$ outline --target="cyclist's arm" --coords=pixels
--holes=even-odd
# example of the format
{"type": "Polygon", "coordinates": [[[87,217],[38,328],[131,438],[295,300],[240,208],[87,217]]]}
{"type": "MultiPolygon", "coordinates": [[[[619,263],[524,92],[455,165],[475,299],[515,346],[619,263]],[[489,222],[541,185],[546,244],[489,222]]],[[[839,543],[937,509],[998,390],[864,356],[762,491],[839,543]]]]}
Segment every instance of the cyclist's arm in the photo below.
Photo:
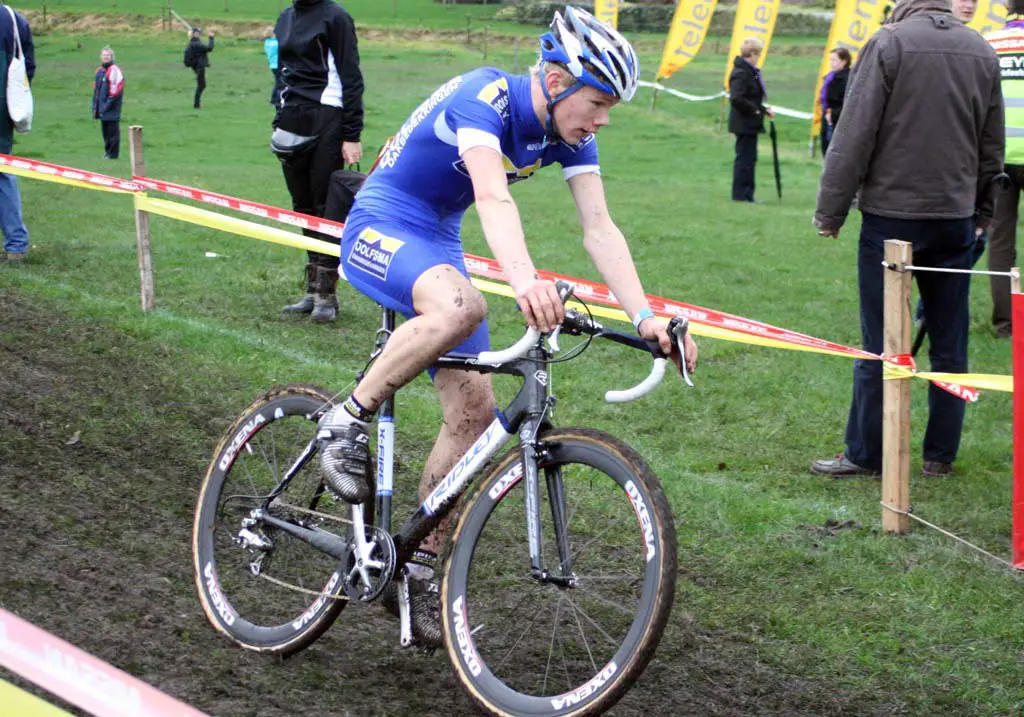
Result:
{"type": "Polygon", "coordinates": [[[463,152],[462,157],[472,182],[476,207],[487,243],[514,291],[517,301],[529,324],[545,332],[553,329],[562,321],[563,308],[553,283],[539,280],[534,265],[527,252],[523,230],[518,209],[510,194],[503,161],[499,152],[488,146],[473,146],[463,152]]]}
{"type": "Polygon", "coordinates": [[[595,172],[586,172],[569,178],[568,183],[574,197],[584,237],[584,245],[595,266],[631,318],[639,311],[648,305],[625,238],[609,215],[601,176],[595,172]]]}
{"type": "MultiPolygon", "coordinates": [[[[650,310],[624,236],[611,219],[608,211],[601,176],[595,172],[586,172],[570,177],[568,182],[574,197],[584,234],[584,245],[598,270],[629,316],[634,318],[643,309],[650,310]]],[[[696,369],[699,349],[689,334],[685,336],[683,349],[685,356],[681,357],[673,352],[672,343],[667,331],[668,322],[664,318],[651,315],[638,323],[636,327],[642,337],[658,341],[663,351],[671,355],[677,363],[684,359],[690,372],[696,369]]]]}

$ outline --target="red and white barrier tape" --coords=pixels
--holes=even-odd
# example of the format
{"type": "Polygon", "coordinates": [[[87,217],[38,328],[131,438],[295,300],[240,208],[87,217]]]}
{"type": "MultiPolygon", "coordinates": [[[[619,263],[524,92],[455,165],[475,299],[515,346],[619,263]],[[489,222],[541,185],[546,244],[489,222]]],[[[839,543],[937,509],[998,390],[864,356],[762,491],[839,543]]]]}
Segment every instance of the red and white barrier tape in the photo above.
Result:
{"type": "Polygon", "coordinates": [[[141,188],[155,190],[176,196],[242,212],[250,215],[269,219],[293,226],[340,238],[344,225],[336,222],[237,198],[170,182],[152,179],[147,177],[136,176],[132,179],[141,188]]]}
{"type": "Polygon", "coordinates": [[[203,713],[163,693],[142,681],[0,608],[0,665],[40,686],[58,697],[99,717],[122,717],[141,715],[157,717],[206,717],[203,713]]]}

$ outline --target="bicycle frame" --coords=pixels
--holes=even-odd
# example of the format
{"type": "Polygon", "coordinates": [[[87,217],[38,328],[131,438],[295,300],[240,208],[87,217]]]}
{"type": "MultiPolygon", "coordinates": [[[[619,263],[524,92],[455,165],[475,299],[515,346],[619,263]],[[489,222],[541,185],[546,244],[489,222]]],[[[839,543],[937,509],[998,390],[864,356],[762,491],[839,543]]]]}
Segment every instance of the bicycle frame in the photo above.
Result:
{"type": "MultiPolygon", "coordinates": [[[[396,565],[403,565],[422,541],[452,510],[460,497],[485,465],[518,433],[523,458],[531,570],[536,577],[544,579],[548,573],[543,567],[539,524],[540,520],[539,480],[537,463],[539,455],[535,439],[541,428],[550,425],[545,417],[551,402],[548,389],[547,352],[537,345],[523,358],[499,365],[480,364],[476,355],[447,354],[435,363],[434,368],[517,375],[524,381],[516,396],[505,410],[498,409],[494,420],[393,536],[396,549],[396,565]]],[[[382,404],[378,420],[377,488],[377,524],[384,531],[391,533],[391,501],[393,490],[395,412],[393,398],[382,404]]],[[[381,334],[388,336],[395,326],[395,312],[385,308],[381,334]]],[[[553,518],[564,523],[555,527],[557,535],[565,535],[564,505],[555,505],[553,518]]],[[[548,486],[552,499],[564,499],[564,490],[548,486]]],[[[571,557],[567,550],[560,556],[563,569],[568,570],[571,557]]],[[[386,339],[377,341],[381,349],[386,339]]],[[[550,477],[556,483],[561,477],[550,477]]]]}
{"type": "MultiPolygon", "coordinates": [[[[560,574],[554,577],[544,568],[540,532],[539,463],[544,459],[544,447],[535,440],[541,429],[551,427],[546,414],[555,401],[550,395],[547,366],[551,355],[539,337],[522,357],[498,363],[482,363],[477,355],[446,354],[438,359],[433,368],[515,375],[524,380],[520,390],[505,410],[497,409],[495,419],[396,533],[392,533],[391,515],[394,469],[395,408],[393,397],[382,404],[378,419],[377,485],[375,500],[377,527],[392,537],[395,548],[395,564],[401,566],[408,562],[417,546],[449,515],[460,497],[490,459],[518,434],[524,475],[516,479],[525,479],[525,506],[532,577],[540,581],[569,586],[573,584],[572,557],[567,538],[564,488],[558,469],[546,470],[546,479],[555,539],[559,554],[560,574]]],[[[340,556],[346,549],[346,540],[329,532],[305,527],[274,518],[262,509],[261,516],[264,520],[327,553],[340,556]]],[[[282,492],[307,461],[318,452],[318,439],[314,438],[287,471],[278,485],[265,500],[264,509],[282,492]]],[[[650,352],[656,356],[657,344],[593,324],[587,333],[650,352]]],[[[395,327],[396,313],[385,307],[371,362],[380,354],[395,327]]],[[[364,505],[352,506],[352,520],[356,546],[364,559],[368,550],[365,537],[364,505]]],[[[321,489],[314,502],[324,493],[321,489]]]]}

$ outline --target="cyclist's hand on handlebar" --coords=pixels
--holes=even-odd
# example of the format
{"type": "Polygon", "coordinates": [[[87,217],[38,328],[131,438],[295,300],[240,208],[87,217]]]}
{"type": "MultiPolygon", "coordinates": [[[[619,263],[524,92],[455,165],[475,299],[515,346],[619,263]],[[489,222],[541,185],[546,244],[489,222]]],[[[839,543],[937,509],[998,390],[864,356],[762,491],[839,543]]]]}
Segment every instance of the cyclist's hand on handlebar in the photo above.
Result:
{"type": "Polygon", "coordinates": [[[526,285],[516,288],[515,293],[516,300],[529,326],[545,333],[552,331],[560,325],[564,317],[564,307],[554,282],[547,280],[534,279],[526,285]]]}
{"type": "MultiPolygon", "coordinates": [[[[657,341],[663,353],[671,358],[679,369],[682,358],[674,348],[672,340],[668,330],[669,321],[661,317],[652,317],[643,320],[638,327],[639,335],[646,340],[657,341]]],[[[698,362],[698,348],[688,331],[683,338],[683,345],[687,371],[692,374],[695,370],[698,362]]]]}

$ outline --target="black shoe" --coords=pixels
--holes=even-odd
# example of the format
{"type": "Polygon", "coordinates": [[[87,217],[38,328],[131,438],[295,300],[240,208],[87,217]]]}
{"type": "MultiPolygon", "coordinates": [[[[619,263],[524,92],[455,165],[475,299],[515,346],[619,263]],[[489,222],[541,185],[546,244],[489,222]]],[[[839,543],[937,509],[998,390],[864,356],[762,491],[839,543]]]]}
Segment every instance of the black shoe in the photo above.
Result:
{"type": "Polygon", "coordinates": [[[320,422],[321,452],[321,465],[325,484],[335,496],[347,502],[355,504],[364,502],[373,492],[369,478],[369,438],[367,429],[348,415],[343,406],[338,405],[326,414],[320,422]]]}

